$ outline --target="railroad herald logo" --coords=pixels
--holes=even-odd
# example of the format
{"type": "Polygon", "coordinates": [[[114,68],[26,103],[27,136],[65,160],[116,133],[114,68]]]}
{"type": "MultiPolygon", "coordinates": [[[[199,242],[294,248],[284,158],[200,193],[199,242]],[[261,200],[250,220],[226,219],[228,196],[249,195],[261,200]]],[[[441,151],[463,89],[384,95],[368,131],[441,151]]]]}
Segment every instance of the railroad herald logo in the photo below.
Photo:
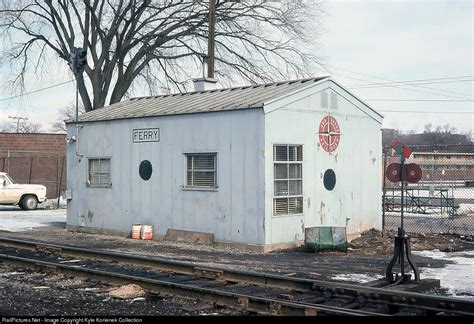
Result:
{"type": "Polygon", "coordinates": [[[340,141],[340,135],[341,135],[339,126],[337,121],[333,116],[328,115],[323,118],[320,123],[319,128],[319,141],[324,150],[328,152],[333,152],[337,147],[340,141]]]}

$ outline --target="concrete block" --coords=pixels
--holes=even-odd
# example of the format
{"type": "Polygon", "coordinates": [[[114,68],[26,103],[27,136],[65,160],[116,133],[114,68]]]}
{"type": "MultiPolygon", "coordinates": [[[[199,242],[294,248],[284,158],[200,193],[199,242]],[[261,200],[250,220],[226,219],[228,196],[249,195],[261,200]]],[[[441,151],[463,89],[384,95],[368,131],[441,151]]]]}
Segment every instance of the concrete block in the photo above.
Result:
{"type": "Polygon", "coordinates": [[[165,238],[167,240],[179,242],[183,242],[197,244],[202,244],[211,245],[214,241],[214,237],[213,233],[209,233],[190,231],[181,230],[173,229],[168,229],[165,238]]]}

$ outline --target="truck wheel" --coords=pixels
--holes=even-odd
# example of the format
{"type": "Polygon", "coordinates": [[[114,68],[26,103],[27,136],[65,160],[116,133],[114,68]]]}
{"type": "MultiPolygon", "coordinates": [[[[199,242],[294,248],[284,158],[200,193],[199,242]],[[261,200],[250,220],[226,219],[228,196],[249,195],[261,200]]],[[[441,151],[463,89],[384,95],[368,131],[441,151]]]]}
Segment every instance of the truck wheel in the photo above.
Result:
{"type": "Polygon", "coordinates": [[[21,204],[23,208],[24,209],[28,210],[32,210],[36,209],[37,205],[38,205],[38,201],[36,197],[32,195],[25,195],[27,196],[23,197],[21,204]]]}

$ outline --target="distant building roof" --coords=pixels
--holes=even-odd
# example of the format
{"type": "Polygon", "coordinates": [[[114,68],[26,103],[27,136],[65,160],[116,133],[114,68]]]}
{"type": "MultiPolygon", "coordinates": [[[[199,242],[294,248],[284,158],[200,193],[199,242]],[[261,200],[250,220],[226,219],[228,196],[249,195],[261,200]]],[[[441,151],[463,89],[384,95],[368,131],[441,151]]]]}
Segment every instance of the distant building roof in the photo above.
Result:
{"type": "Polygon", "coordinates": [[[439,155],[448,154],[474,154],[474,144],[447,144],[445,145],[408,145],[415,153],[420,154],[435,154],[439,155]]]}
{"type": "MultiPolygon", "coordinates": [[[[237,110],[263,107],[263,104],[271,99],[277,98],[325,79],[329,77],[321,77],[298,80],[271,83],[269,84],[245,86],[233,88],[219,89],[206,91],[181,93],[175,94],[134,98],[83,114],[79,118],[79,122],[86,122],[133,118],[209,112],[237,110]]],[[[69,123],[76,121],[72,119],[67,121],[69,123]]]]}

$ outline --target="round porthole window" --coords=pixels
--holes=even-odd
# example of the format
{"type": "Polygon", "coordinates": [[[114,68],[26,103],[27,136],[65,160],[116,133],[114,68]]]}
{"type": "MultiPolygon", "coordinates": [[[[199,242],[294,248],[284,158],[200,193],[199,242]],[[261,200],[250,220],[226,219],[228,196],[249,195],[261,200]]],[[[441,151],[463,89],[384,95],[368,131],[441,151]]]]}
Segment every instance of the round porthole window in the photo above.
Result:
{"type": "Polygon", "coordinates": [[[329,191],[330,191],[335,187],[336,181],[336,176],[333,170],[331,169],[329,169],[325,171],[323,179],[324,187],[329,191]]]}
{"type": "Polygon", "coordinates": [[[146,181],[150,179],[152,174],[152,165],[149,160],[145,160],[141,162],[139,168],[139,174],[142,179],[146,181]]]}

